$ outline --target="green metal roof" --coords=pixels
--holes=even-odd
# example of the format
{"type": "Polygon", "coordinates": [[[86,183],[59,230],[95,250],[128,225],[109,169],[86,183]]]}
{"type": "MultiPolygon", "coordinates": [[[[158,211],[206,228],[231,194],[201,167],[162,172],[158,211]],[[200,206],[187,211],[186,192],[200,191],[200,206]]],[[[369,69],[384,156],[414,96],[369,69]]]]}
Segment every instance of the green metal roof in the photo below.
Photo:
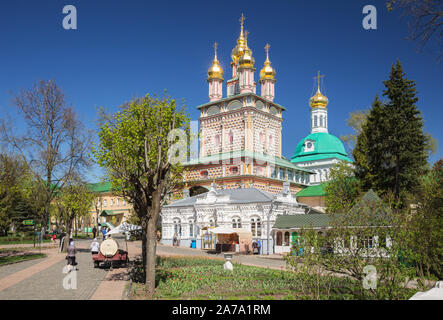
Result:
{"type": "Polygon", "coordinates": [[[182,164],[186,166],[201,164],[217,164],[221,161],[243,157],[251,158],[258,161],[262,161],[268,163],[274,164],[279,166],[309,173],[315,173],[311,171],[300,167],[299,167],[292,163],[287,159],[258,153],[245,150],[241,150],[237,151],[229,152],[215,154],[213,155],[191,160],[182,164]]]}
{"type": "Polygon", "coordinates": [[[112,210],[103,210],[100,215],[101,216],[109,216],[122,214],[125,212],[119,212],[112,210]]]}
{"type": "Polygon", "coordinates": [[[109,182],[102,182],[98,183],[95,183],[89,184],[89,187],[90,191],[95,192],[110,192],[112,188],[111,183],[109,182]]]}
{"type": "Polygon", "coordinates": [[[351,162],[353,161],[348,157],[343,144],[336,136],[325,132],[319,132],[317,133],[312,133],[300,141],[297,146],[294,154],[290,161],[294,163],[334,158],[351,162]],[[305,143],[308,139],[314,141],[314,151],[304,152],[305,143]]]}
{"type": "Polygon", "coordinates": [[[329,222],[332,220],[328,214],[297,214],[295,215],[277,215],[276,221],[272,229],[289,229],[298,228],[296,229],[305,228],[309,228],[311,227],[316,228],[321,227],[325,227],[329,226],[329,222]]]}
{"type": "Polygon", "coordinates": [[[322,184],[311,186],[308,187],[298,192],[296,195],[297,199],[299,197],[317,197],[326,196],[327,194],[327,192],[325,190],[326,184],[328,183],[322,183],[322,184]]]}
{"type": "Polygon", "coordinates": [[[219,100],[206,103],[203,104],[196,107],[198,109],[200,109],[207,106],[218,104],[218,103],[230,100],[234,100],[237,98],[238,98],[250,95],[260,99],[266,102],[283,110],[286,110],[286,108],[274,102],[257,95],[258,94],[250,93],[242,93],[244,94],[240,94],[229,96],[225,98],[219,100]]]}

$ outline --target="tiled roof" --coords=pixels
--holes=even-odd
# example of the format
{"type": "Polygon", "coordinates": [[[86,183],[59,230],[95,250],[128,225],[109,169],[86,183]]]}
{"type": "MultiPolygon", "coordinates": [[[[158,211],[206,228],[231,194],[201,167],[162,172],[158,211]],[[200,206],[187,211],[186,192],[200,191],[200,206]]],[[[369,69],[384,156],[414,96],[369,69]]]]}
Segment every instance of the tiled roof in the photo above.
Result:
{"type": "Polygon", "coordinates": [[[327,192],[325,190],[326,183],[322,183],[322,184],[311,186],[308,187],[299,191],[296,195],[297,198],[302,197],[317,197],[326,196],[327,194],[327,192]]]}
{"type": "MultiPolygon", "coordinates": [[[[228,203],[246,203],[269,202],[273,200],[274,195],[268,192],[255,188],[240,188],[236,189],[225,189],[217,190],[217,195],[222,195],[229,196],[229,200],[228,203]]],[[[195,196],[179,200],[173,202],[168,205],[164,206],[165,208],[172,207],[190,206],[196,204],[197,199],[202,199],[206,197],[208,193],[204,193],[195,196]]]]}
{"type": "Polygon", "coordinates": [[[295,215],[278,215],[275,223],[273,229],[289,229],[296,228],[323,227],[327,227],[331,219],[328,214],[299,214],[295,215]]]}

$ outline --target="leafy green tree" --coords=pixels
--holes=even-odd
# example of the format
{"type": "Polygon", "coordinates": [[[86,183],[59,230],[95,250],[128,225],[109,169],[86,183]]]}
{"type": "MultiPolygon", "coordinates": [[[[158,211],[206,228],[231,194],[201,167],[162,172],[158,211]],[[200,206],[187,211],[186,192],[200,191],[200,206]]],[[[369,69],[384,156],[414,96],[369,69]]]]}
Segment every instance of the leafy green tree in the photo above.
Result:
{"type": "Polygon", "coordinates": [[[425,276],[429,278],[433,275],[439,279],[443,278],[443,270],[441,262],[443,261],[443,160],[441,159],[434,164],[431,171],[421,179],[421,188],[412,196],[411,215],[411,220],[409,224],[409,230],[413,236],[410,245],[415,255],[414,259],[417,265],[417,272],[421,279],[422,284],[425,285],[425,276]]]}
{"type": "Polygon", "coordinates": [[[383,95],[388,98],[387,103],[382,103],[377,96],[363,126],[361,133],[358,137],[357,144],[354,150],[354,155],[356,170],[356,177],[361,180],[364,190],[372,188],[382,195],[392,191],[397,199],[403,198],[404,194],[416,191],[419,186],[420,176],[425,172],[427,153],[426,155],[427,140],[423,130],[423,120],[420,112],[415,104],[417,101],[415,83],[405,77],[401,64],[398,60],[392,67],[389,80],[384,81],[385,89],[383,95]]]}
{"type": "Polygon", "coordinates": [[[68,182],[65,186],[59,193],[57,198],[59,211],[65,223],[66,229],[66,237],[64,243],[63,250],[66,251],[69,240],[72,236],[72,231],[74,220],[80,216],[88,214],[94,197],[94,195],[84,183],[73,180],[75,181],[68,182]]]}
{"type": "Polygon", "coordinates": [[[7,234],[11,226],[17,219],[29,216],[29,208],[24,209],[23,204],[26,198],[25,186],[29,184],[30,173],[26,163],[18,157],[14,155],[4,154],[0,154],[0,230],[3,234],[7,234]]]}
{"type": "Polygon", "coordinates": [[[188,152],[186,147],[189,134],[189,119],[184,107],[178,108],[175,101],[169,97],[159,98],[147,95],[143,98],[135,99],[121,107],[120,111],[113,115],[107,116],[102,111],[99,133],[100,143],[92,149],[99,165],[106,168],[109,173],[113,186],[122,192],[124,197],[132,204],[142,226],[142,248],[143,266],[147,295],[152,297],[155,287],[156,229],[162,206],[175,187],[182,181],[183,166],[179,163],[187,158],[188,152]],[[185,152],[179,152],[178,145],[184,147],[185,152]]]}
{"type": "MultiPolygon", "coordinates": [[[[345,210],[339,210],[335,213],[330,213],[329,227],[320,233],[315,229],[307,227],[299,232],[299,237],[303,241],[297,241],[294,245],[294,251],[303,253],[289,258],[291,267],[302,263],[311,272],[311,280],[320,279],[312,283],[325,286],[329,285],[326,279],[321,280],[318,275],[344,276],[354,281],[353,294],[360,299],[406,299],[413,295],[405,287],[415,274],[414,268],[403,262],[410,260],[411,252],[408,246],[410,234],[406,228],[407,224],[406,215],[398,211],[390,198],[384,202],[371,190],[359,198],[358,202],[349,210],[348,209],[354,200],[344,206],[345,210]],[[370,279],[371,267],[376,278],[370,279]]],[[[331,290],[338,290],[332,286],[331,290]]]]}
{"type": "Polygon", "coordinates": [[[360,133],[361,133],[363,124],[366,120],[369,110],[358,110],[350,113],[346,123],[348,127],[350,127],[354,132],[349,134],[340,136],[340,139],[346,143],[347,143],[349,149],[353,150],[357,142],[357,138],[360,133]]]}
{"type": "Polygon", "coordinates": [[[327,194],[325,202],[327,208],[327,212],[330,213],[341,212],[350,210],[351,208],[357,201],[361,191],[360,182],[355,178],[353,168],[351,164],[345,161],[341,161],[330,169],[330,180],[325,185],[325,190],[327,194]]]}
{"type": "Polygon", "coordinates": [[[22,134],[12,125],[18,121],[5,120],[0,121],[0,138],[12,149],[25,159],[34,177],[34,183],[41,184],[41,190],[45,199],[42,215],[44,228],[46,227],[50,216],[50,207],[58,191],[71,176],[79,174],[89,168],[90,162],[88,155],[90,145],[91,135],[78,118],[75,112],[66,102],[64,94],[54,80],[47,81],[41,80],[31,89],[21,91],[13,100],[19,115],[23,117],[26,132],[22,134]]]}

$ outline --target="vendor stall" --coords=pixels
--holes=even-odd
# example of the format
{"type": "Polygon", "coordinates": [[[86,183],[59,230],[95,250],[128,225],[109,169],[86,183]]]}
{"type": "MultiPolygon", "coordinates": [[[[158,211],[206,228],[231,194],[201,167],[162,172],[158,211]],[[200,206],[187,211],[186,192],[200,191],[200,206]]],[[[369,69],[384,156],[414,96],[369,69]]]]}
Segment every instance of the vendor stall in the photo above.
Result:
{"type": "Polygon", "coordinates": [[[251,248],[252,242],[252,234],[249,230],[238,228],[218,227],[207,230],[216,236],[216,243],[215,248],[216,252],[220,253],[225,252],[242,252],[249,253],[251,248]]]}

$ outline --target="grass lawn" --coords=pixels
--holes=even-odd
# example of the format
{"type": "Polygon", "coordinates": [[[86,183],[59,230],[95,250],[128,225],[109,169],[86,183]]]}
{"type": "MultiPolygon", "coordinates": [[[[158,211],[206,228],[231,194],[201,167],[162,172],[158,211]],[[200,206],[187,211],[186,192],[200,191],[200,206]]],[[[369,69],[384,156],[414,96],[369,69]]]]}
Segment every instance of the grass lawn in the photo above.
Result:
{"type": "MultiPolygon", "coordinates": [[[[306,282],[302,283],[298,275],[293,272],[234,264],[234,271],[232,272],[223,269],[224,261],[198,257],[157,257],[156,292],[154,299],[190,299],[194,300],[203,299],[231,299],[235,300],[242,299],[266,300],[283,299],[295,300],[302,299],[315,299],[314,291],[306,286],[306,282]]],[[[331,277],[332,286],[328,293],[325,288],[320,295],[320,299],[361,299],[355,294],[357,286],[361,287],[361,284],[347,278],[331,277]]],[[[141,281],[141,266],[139,261],[130,272],[133,282],[130,294],[132,299],[144,299],[143,285],[141,281]]]]}
{"type": "MultiPolygon", "coordinates": [[[[35,242],[32,240],[14,241],[2,241],[1,237],[0,239],[0,245],[4,245],[27,244],[32,244],[35,242]]],[[[45,243],[49,243],[53,240],[49,239],[46,239],[41,242],[45,243]]],[[[38,241],[36,238],[36,246],[38,246],[38,241]]]]}
{"type": "Polygon", "coordinates": [[[15,254],[9,255],[3,255],[4,251],[2,251],[2,255],[0,255],[0,266],[3,265],[30,260],[42,258],[46,257],[46,254],[34,253],[28,253],[16,255],[15,254]]]}

